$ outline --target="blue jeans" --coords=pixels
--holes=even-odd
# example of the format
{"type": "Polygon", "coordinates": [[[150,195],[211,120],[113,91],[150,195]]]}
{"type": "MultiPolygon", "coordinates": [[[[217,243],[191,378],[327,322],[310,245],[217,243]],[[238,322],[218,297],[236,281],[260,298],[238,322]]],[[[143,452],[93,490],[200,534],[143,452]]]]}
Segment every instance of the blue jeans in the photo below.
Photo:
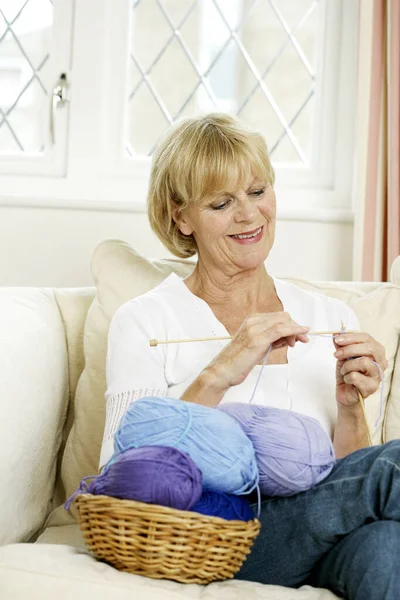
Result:
{"type": "MultiPolygon", "coordinates": [[[[314,488],[291,497],[263,498],[260,519],[262,527],[250,554],[235,578],[296,588],[304,584],[330,589],[338,595],[349,600],[400,600],[400,439],[382,445],[361,449],[337,461],[329,476],[314,488]]],[[[251,505],[256,512],[257,505],[251,505]]]]}

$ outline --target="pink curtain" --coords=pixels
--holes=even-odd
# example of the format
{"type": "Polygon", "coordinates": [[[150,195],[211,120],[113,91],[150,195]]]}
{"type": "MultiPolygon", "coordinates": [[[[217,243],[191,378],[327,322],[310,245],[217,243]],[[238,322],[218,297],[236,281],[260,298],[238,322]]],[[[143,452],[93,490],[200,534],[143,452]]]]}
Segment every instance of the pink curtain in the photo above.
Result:
{"type": "Polygon", "coordinates": [[[353,199],[355,215],[353,270],[353,280],[388,281],[391,264],[400,253],[400,0],[359,0],[358,79],[358,88],[356,124],[356,162],[353,199]]]}

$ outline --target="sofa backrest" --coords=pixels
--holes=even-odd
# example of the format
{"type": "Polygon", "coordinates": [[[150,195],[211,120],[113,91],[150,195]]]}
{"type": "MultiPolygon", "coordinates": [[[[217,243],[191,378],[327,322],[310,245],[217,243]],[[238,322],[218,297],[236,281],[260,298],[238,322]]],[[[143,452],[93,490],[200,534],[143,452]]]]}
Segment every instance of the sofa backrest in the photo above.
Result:
{"type": "MultiPolygon", "coordinates": [[[[66,442],[75,418],[75,393],[85,365],[84,343],[89,345],[91,340],[85,332],[86,318],[96,296],[96,287],[81,288],[0,288],[0,362],[2,366],[0,380],[0,410],[5,417],[0,424],[0,447],[2,459],[1,478],[2,484],[0,526],[0,544],[26,540],[52,508],[59,506],[66,499],[61,478],[54,497],[54,482],[56,466],[59,474],[66,442]],[[18,521],[14,520],[16,506],[18,511],[18,521]]],[[[356,299],[376,295],[385,295],[387,290],[396,298],[400,290],[389,284],[349,282],[312,282],[291,280],[304,287],[346,299],[348,293],[354,291],[356,299]]],[[[400,436],[400,352],[397,352],[395,369],[387,387],[391,384],[391,400],[386,411],[385,431],[387,440],[400,436]]],[[[379,305],[385,319],[398,323],[400,312],[391,300],[391,304],[385,303],[379,305]]],[[[400,260],[398,258],[391,272],[395,283],[400,284],[400,260]]],[[[377,312],[376,303],[372,303],[367,315],[369,322],[373,322],[377,312]]],[[[397,341],[400,328],[393,327],[397,341]]],[[[382,322],[382,314],[378,314],[376,320],[382,322]]],[[[98,321],[92,319],[92,330],[98,321]]],[[[103,402],[99,394],[98,403],[103,402]]]]}

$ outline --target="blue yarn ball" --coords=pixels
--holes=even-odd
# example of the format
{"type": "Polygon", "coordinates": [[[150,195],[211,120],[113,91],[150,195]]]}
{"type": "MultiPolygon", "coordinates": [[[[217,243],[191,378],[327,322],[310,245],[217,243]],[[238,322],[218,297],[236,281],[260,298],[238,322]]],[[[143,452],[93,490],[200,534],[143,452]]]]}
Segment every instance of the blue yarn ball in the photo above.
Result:
{"type": "Polygon", "coordinates": [[[186,402],[178,399],[154,397],[149,396],[140,399],[132,403],[122,418],[114,437],[114,449],[115,453],[143,446],[170,446],[187,453],[203,473],[203,487],[221,492],[236,494],[250,493],[258,484],[258,472],[253,445],[235,419],[221,411],[193,403],[186,402]]]}
{"type": "Polygon", "coordinates": [[[245,433],[252,442],[255,449],[259,475],[259,481],[260,491],[267,496],[290,496],[309,489],[317,484],[328,476],[334,466],[335,458],[333,446],[329,437],[318,421],[308,416],[289,410],[265,406],[236,403],[228,403],[218,406],[219,411],[232,415],[241,425],[245,433]]]}
{"type": "Polygon", "coordinates": [[[221,493],[209,490],[204,490],[199,500],[191,509],[193,511],[204,515],[220,517],[227,520],[237,520],[248,521],[254,519],[254,514],[248,502],[245,497],[231,494],[221,493]]]}

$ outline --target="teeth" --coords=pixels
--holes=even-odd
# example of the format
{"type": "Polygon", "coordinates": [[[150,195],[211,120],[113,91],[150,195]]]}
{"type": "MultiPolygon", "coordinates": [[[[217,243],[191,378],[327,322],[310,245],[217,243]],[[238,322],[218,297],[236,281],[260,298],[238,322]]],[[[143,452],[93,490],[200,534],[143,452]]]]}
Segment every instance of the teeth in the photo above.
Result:
{"type": "Polygon", "coordinates": [[[257,231],[252,234],[233,235],[232,237],[240,239],[245,239],[255,237],[261,232],[262,227],[260,227],[257,231]]]}

